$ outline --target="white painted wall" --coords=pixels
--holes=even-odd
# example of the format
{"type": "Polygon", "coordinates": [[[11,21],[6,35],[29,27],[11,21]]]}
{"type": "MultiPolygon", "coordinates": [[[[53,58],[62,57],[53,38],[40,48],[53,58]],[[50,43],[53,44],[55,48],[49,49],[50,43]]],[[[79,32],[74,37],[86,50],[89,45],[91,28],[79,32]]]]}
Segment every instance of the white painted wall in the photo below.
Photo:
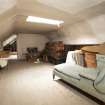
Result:
{"type": "Polygon", "coordinates": [[[101,15],[91,19],[87,21],[89,23],[91,27],[91,28],[98,39],[105,42],[105,14],[103,15],[101,15]]]}
{"type": "Polygon", "coordinates": [[[24,57],[24,53],[28,52],[27,51],[27,48],[30,47],[37,47],[39,51],[42,51],[44,49],[45,45],[48,41],[48,40],[44,35],[36,34],[19,34],[17,40],[17,45],[18,57],[19,59],[23,59],[24,57]]]}
{"type": "Polygon", "coordinates": [[[95,44],[105,42],[105,15],[101,15],[84,21],[81,21],[75,24],[67,26],[63,28],[57,32],[50,33],[52,34],[49,36],[52,41],[60,40],[64,41],[65,44],[95,44]]]}

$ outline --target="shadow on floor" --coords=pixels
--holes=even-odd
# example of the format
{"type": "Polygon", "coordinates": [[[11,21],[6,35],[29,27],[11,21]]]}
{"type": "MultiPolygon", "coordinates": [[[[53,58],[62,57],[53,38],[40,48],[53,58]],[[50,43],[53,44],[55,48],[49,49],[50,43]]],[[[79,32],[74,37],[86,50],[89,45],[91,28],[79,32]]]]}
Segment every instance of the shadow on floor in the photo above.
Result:
{"type": "Polygon", "coordinates": [[[94,101],[98,104],[101,105],[105,105],[105,103],[94,97],[87,93],[76,87],[60,79],[58,80],[56,80],[56,82],[62,85],[69,90],[70,90],[70,86],[73,90],[74,89],[83,95],[84,95],[94,101]],[[65,86],[65,84],[66,84],[66,85],[65,86]]]}

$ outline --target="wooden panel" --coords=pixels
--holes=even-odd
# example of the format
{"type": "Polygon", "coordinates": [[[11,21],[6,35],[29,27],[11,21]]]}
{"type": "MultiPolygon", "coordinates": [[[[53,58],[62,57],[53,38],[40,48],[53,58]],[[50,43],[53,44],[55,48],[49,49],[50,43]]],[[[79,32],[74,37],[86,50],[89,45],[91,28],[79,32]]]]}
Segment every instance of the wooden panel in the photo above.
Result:
{"type": "Polygon", "coordinates": [[[86,52],[84,53],[85,55],[85,59],[84,57],[86,67],[89,67],[96,68],[97,64],[96,63],[96,54],[94,53],[86,52]]]}

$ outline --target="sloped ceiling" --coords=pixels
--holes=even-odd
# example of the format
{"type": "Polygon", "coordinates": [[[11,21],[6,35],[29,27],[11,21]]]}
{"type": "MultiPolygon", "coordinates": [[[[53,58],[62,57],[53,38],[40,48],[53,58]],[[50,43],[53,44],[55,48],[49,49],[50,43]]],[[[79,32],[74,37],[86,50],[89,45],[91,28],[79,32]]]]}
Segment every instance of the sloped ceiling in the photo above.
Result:
{"type": "Polygon", "coordinates": [[[17,7],[17,10],[19,15],[17,19],[17,23],[16,25],[18,26],[16,26],[18,29],[19,30],[22,32],[25,30],[30,31],[30,30],[32,31],[33,29],[33,32],[43,32],[57,30],[58,28],[57,26],[49,25],[42,24],[38,24],[26,23],[26,20],[27,16],[37,16],[41,17],[54,19],[61,20],[65,20],[65,23],[67,23],[66,19],[67,20],[69,20],[72,24],[73,20],[77,20],[77,18],[65,12],[55,8],[51,7],[48,6],[38,2],[35,0],[19,0],[17,7]],[[20,29],[21,27],[21,31],[20,29]]]}
{"type": "Polygon", "coordinates": [[[57,26],[41,24],[31,23],[27,23],[26,20],[27,16],[37,16],[47,18],[62,20],[64,20],[65,24],[63,25],[71,24],[75,23],[81,20],[85,20],[89,18],[93,17],[97,15],[104,14],[105,12],[105,0],[0,0],[0,30],[1,28],[0,35],[0,40],[2,40],[10,35],[12,34],[10,33],[45,33],[45,32],[57,30],[58,28],[57,26]]]}
{"type": "Polygon", "coordinates": [[[16,1],[14,0],[0,0],[0,41],[7,37],[11,34],[12,34],[14,26],[15,18],[16,14],[15,9],[16,11],[16,1]]]}
{"type": "Polygon", "coordinates": [[[0,14],[1,14],[7,11],[15,6],[17,2],[15,1],[17,0],[0,0],[0,14]]]}
{"type": "Polygon", "coordinates": [[[79,12],[80,12],[80,11],[85,9],[96,5],[103,2],[105,0],[36,0],[38,1],[49,6],[56,8],[69,13],[71,14],[75,14],[79,12]]]}

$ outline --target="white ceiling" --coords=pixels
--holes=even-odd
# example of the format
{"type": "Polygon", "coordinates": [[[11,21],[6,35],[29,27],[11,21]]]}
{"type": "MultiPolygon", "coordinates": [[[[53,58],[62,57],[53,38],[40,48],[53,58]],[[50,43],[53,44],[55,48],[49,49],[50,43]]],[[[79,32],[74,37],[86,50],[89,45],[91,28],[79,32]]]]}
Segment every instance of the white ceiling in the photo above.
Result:
{"type": "Polygon", "coordinates": [[[0,40],[2,40],[9,36],[9,35],[13,33],[14,27],[14,25],[16,13],[15,10],[16,12],[16,4],[17,4],[16,0],[0,0],[0,30],[1,28],[0,33],[0,40]]]}
{"type": "Polygon", "coordinates": [[[0,0],[0,14],[4,13],[5,12],[14,7],[17,3],[17,1],[15,0],[0,0]]]}
{"type": "Polygon", "coordinates": [[[80,12],[80,11],[85,9],[96,5],[104,1],[105,1],[105,0],[36,0],[39,2],[47,5],[61,10],[67,12],[71,14],[74,14],[80,12]]]}
{"type": "Polygon", "coordinates": [[[41,33],[56,30],[59,28],[56,26],[41,24],[31,23],[27,23],[26,20],[27,16],[31,15],[32,16],[37,16],[45,18],[49,18],[53,19],[64,20],[65,24],[66,25],[75,23],[81,20],[87,19],[93,17],[97,15],[104,14],[105,12],[105,0],[0,0],[0,27],[4,29],[0,31],[0,39],[3,39],[9,36],[12,32],[17,33],[23,32],[24,33],[41,33]]]}

